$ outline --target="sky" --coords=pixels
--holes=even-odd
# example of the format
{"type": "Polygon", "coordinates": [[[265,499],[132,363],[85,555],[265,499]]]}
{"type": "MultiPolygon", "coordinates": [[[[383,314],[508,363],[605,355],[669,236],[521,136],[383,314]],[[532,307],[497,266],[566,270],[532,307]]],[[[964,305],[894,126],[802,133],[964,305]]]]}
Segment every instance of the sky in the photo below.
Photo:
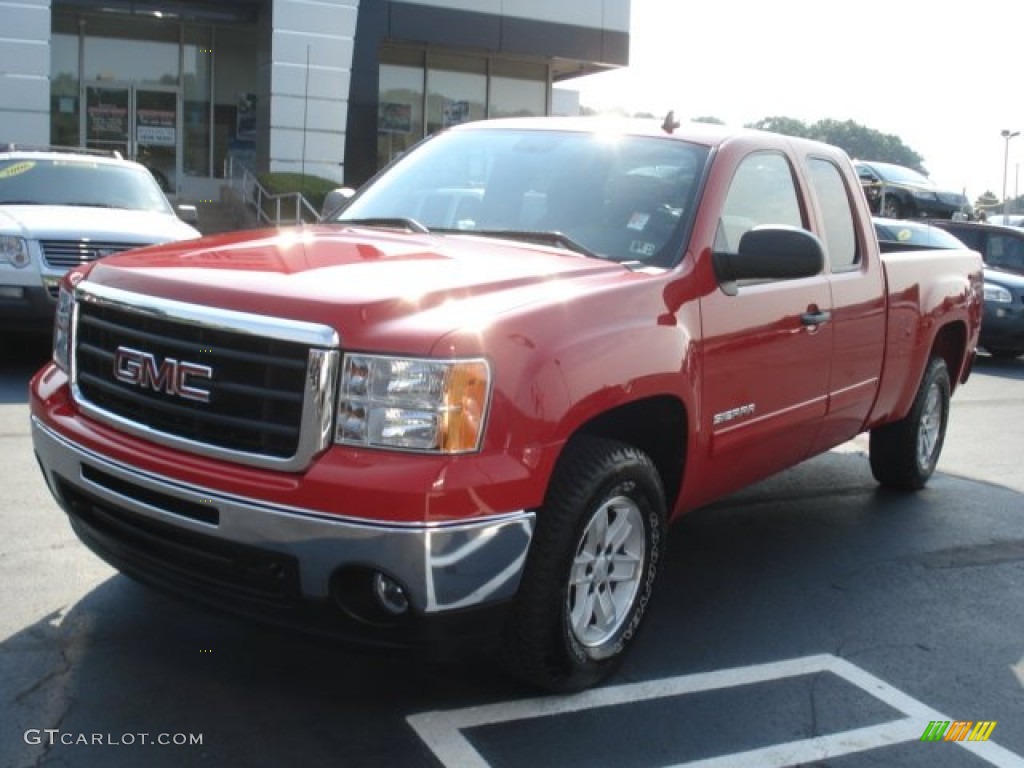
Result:
{"type": "Polygon", "coordinates": [[[738,127],[773,115],[795,118],[811,124],[821,119],[850,120],[882,133],[894,135],[924,158],[923,165],[935,182],[966,193],[972,202],[988,189],[1002,198],[1005,154],[1008,150],[1007,196],[1023,193],[1024,135],[1005,141],[1000,132],[1024,130],[1024,0],[992,0],[976,5],[939,0],[858,0],[842,3],[831,0],[717,0],[713,3],[688,0],[631,0],[630,66],[617,70],[568,81],[562,85],[579,91],[581,105],[599,110],[622,108],[630,113],[647,112],[660,116],[672,108],[680,120],[711,116],[738,127]]]}

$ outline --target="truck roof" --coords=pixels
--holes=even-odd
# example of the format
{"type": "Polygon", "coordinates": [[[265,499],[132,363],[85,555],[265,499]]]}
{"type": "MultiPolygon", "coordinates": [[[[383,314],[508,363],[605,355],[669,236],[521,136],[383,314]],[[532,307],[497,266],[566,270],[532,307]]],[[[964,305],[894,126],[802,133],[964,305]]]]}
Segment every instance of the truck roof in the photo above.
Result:
{"type": "Polygon", "coordinates": [[[577,116],[567,117],[555,116],[500,118],[463,123],[450,129],[456,131],[500,130],[505,129],[549,131],[600,132],[655,136],[670,135],[678,139],[710,147],[717,147],[730,140],[741,138],[756,138],[762,143],[773,140],[798,146],[814,146],[824,151],[845,153],[839,148],[819,141],[754,129],[702,122],[672,121],[670,112],[669,118],[631,118],[612,116],[577,116]],[[666,129],[667,124],[673,126],[670,131],[666,129]]]}

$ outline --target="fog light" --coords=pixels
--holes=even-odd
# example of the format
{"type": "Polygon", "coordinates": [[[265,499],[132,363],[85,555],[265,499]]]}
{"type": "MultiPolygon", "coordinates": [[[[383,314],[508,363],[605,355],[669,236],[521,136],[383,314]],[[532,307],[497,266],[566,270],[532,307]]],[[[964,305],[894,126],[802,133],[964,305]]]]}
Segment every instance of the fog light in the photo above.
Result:
{"type": "Polygon", "coordinates": [[[381,573],[375,573],[373,580],[373,588],[375,596],[380,605],[391,614],[399,615],[409,611],[409,601],[404,589],[398,582],[381,573]]]}
{"type": "Polygon", "coordinates": [[[17,286],[0,286],[0,298],[13,299],[20,299],[24,298],[24,288],[17,286]]]}

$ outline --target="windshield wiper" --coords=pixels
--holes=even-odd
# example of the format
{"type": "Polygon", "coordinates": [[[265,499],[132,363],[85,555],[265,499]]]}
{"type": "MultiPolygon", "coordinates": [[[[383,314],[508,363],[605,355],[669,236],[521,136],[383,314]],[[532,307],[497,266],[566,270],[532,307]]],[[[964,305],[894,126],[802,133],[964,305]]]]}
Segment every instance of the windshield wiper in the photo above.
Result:
{"type": "Polygon", "coordinates": [[[416,220],[411,218],[401,217],[371,217],[367,218],[345,219],[337,219],[332,222],[344,225],[357,226],[406,229],[415,233],[426,234],[430,232],[428,228],[416,220]]]}
{"type": "Polygon", "coordinates": [[[502,238],[557,246],[593,258],[604,258],[604,257],[560,231],[529,230],[524,231],[516,230],[466,230],[462,234],[502,238]]]}

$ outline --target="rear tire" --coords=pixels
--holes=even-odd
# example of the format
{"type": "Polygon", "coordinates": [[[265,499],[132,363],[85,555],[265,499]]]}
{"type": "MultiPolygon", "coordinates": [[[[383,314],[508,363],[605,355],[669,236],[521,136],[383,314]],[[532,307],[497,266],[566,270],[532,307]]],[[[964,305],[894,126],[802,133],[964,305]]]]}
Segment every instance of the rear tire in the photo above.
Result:
{"type": "Polygon", "coordinates": [[[570,441],[558,463],[545,502],[537,514],[537,525],[510,623],[502,637],[502,662],[509,673],[543,689],[560,692],[577,691],[595,684],[613,672],[629,648],[644,617],[661,560],[666,524],[664,495],[657,470],[645,453],[627,444],[603,438],[583,437],[570,441]]]}
{"type": "Polygon", "coordinates": [[[887,488],[908,492],[921,490],[935,470],[941,451],[948,421],[951,387],[948,371],[944,360],[933,356],[928,364],[909,413],[902,420],[872,430],[870,434],[869,455],[872,472],[878,483],[887,488]]]}

